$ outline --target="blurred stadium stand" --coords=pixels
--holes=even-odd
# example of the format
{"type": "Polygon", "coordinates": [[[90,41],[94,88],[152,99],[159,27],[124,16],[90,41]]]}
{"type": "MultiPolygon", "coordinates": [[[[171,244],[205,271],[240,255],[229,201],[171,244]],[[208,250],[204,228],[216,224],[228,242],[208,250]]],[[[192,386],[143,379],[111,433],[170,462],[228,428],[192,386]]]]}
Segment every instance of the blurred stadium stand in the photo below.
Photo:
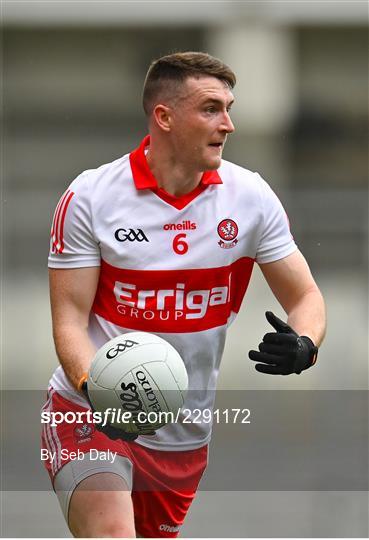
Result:
{"type": "MultiPolygon", "coordinates": [[[[248,6],[250,17],[238,2],[218,3],[210,11],[200,2],[195,25],[187,5],[185,18],[177,17],[165,26],[154,9],[146,15],[130,3],[123,16],[107,22],[100,10],[111,16],[117,8],[105,11],[100,4],[92,5],[88,20],[81,22],[82,11],[62,3],[5,2],[3,35],[4,121],[3,169],[5,192],[5,263],[7,269],[22,269],[25,261],[37,271],[44,267],[49,224],[55,203],[67,184],[81,171],[111,160],[134,148],[145,132],[145,121],[141,110],[140,97],[144,74],[151,59],[173,50],[194,49],[214,51],[234,67],[240,81],[235,90],[237,100],[233,116],[237,129],[226,147],[225,157],[260,173],[269,181],[285,203],[296,239],[314,267],[365,266],[367,258],[366,242],[368,117],[367,112],[367,28],[359,10],[352,9],[353,2],[339,4],[339,10],[329,9],[334,24],[328,24],[328,13],[322,8],[322,20],[313,20],[312,10],[303,4],[310,17],[304,16],[304,10],[266,10],[264,4],[248,6]],[[236,31],[226,26],[239,13],[236,31]],[[217,23],[206,15],[217,13],[217,23]]],[[[176,9],[183,10],[186,3],[179,3],[176,9]]]]}

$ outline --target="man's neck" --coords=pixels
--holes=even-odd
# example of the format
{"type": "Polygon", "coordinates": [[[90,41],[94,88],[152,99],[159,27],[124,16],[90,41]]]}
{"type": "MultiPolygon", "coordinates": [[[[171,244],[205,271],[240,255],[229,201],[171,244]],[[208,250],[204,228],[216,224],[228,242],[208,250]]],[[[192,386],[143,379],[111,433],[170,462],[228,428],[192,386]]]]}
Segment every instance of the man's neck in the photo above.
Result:
{"type": "Polygon", "coordinates": [[[193,191],[200,183],[203,174],[204,173],[192,170],[184,164],[178,161],[168,153],[162,152],[159,153],[155,148],[150,145],[146,158],[150,169],[157,181],[160,188],[161,188],[171,195],[179,197],[193,191]]]}

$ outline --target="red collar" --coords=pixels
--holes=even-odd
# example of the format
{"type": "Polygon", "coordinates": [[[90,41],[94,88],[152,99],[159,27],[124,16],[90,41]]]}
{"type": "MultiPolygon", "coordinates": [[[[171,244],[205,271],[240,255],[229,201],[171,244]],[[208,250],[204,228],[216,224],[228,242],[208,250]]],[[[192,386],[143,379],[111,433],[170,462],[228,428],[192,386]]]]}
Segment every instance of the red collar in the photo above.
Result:
{"type": "Polygon", "coordinates": [[[148,134],[142,141],[139,147],[130,153],[130,164],[135,185],[137,190],[151,189],[162,198],[171,204],[180,209],[184,207],[209,185],[214,184],[222,184],[222,181],[217,171],[207,171],[203,173],[200,183],[193,191],[188,194],[178,197],[169,194],[159,187],[156,179],[150,169],[148,165],[145,153],[145,148],[150,144],[150,137],[148,134]]]}

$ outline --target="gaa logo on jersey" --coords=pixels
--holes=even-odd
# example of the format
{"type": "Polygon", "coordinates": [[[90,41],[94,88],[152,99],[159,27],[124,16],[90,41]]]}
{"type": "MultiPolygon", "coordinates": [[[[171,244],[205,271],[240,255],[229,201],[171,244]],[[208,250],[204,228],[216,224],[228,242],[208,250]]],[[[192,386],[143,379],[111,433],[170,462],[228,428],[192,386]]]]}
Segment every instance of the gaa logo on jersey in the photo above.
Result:
{"type": "Polygon", "coordinates": [[[228,249],[234,247],[238,242],[237,238],[238,232],[238,227],[235,221],[231,219],[224,219],[218,224],[217,231],[221,239],[218,243],[219,246],[224,249],[228,249]]]}
{"type": "Polygon", "coordinates": [[[114,233],[116,240],[120,242],[124,242],[128,240],[130,242],[136,241],[141,242],[145,241],[146,242],[150,242],[141,228],[134,230],[136,229],[129,228],[128,230],[123,228],[119,228],[114,233]]]}

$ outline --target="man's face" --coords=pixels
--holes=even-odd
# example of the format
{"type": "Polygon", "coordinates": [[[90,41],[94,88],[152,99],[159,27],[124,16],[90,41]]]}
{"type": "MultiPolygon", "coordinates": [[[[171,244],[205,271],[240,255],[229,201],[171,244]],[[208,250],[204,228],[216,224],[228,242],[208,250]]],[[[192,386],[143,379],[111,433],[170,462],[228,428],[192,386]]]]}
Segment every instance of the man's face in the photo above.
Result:
{"type": "Polygon", "coordinates": [[[196,171],[214,170],[220,167],[223,148],[228,134],[234,132],[234,127],[230,118],[229,114],[234,98],[230,89],[224,82],[214,77],[205,76],[198,79],[190,77],[186,80],[181,91],[181,97],[176,100],[176,104],[172,111],[171,137],[175,152],[181,156],[181,161],[193,167],[196,171]]]}

